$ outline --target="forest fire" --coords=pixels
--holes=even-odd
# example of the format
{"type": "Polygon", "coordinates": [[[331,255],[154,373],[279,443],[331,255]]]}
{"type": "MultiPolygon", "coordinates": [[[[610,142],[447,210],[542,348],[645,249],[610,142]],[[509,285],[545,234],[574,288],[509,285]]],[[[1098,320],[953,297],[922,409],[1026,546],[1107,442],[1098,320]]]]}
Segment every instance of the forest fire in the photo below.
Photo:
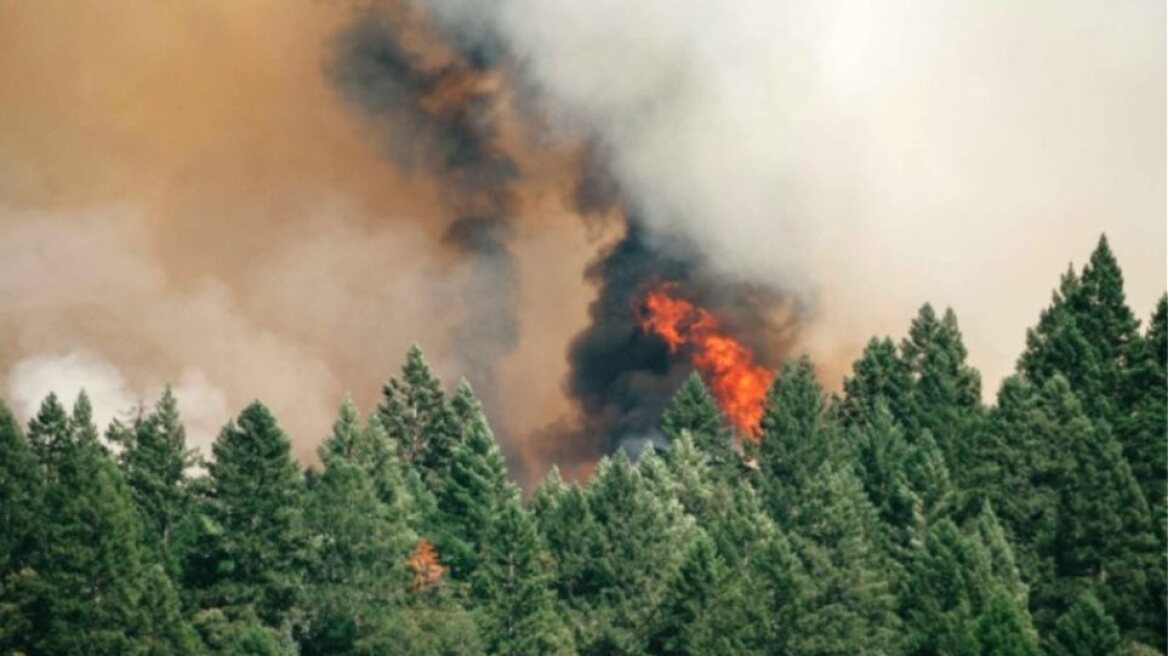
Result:
{"type": "Polygon", "coordinates": [[[673,294],[673,285],[663,284],[650,291],[643,300],[639,320],[642,329],[660,336],[674,353],[688,345],[690,362],[701,372],[723,412],[739,432],[752,440],[757,441],[765,394],[773,378],[772,374],[757,362],[751,349],[722,330],[717,318],[707,310],[673,294]]]}

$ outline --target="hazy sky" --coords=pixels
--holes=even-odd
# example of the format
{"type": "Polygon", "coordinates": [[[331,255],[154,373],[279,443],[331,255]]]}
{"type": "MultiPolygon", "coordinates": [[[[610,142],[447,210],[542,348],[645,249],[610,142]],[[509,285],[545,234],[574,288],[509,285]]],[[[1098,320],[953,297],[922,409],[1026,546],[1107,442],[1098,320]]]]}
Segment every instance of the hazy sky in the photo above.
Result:
{"type": "MultiPolygon", "coordinates": [[[[773,282],[795,289],[817,309],[802,338],[832,387],[871,334],[901,335],[922,301],[955,307],[973,361],[992,390],[1010,368],[1067,262],[1081,263],[1105,231],[1125,270],[1129,302],[1145,318],[1165,286],[1165,7],[1163,2],[720,2],[713,0],[502,0],[489,17],[460,2],[437,5],[444,20],[471,32],[489,28],[507,39],[553,136],[600,138],[609,149],[612,169],[653,226],[697,239],[730,275],[773,282]]],[[[367,409],[412,342],[421,342],[445,377],[453,379],[445,335],[457,321],[456,298],[468,272],[440,246],[434,218],[444,213],[441,186],[384,158],[379,133],[340,98],[328,75],[332,37],[355,16],[347,2],[255,0],[170,3],[43,0],[0,4],[0,391],[26,416],[51,387],[70,395],[85,384],[106,419],[173,382],[197,442],[207,444],[223,421],[257,396],[272,405],[305,457],[327,431],[337,404],[348,391],[367,409]]],[[[565,346],[583,324],[591,292],[580,275],[598,246],[560,197],[553,153],[532,170],[529,185],[514,246],[521,273],[520,347],[500,365],[502,398],[522,398],[508,412],[513,441],[562,412],[565,346]]]]}

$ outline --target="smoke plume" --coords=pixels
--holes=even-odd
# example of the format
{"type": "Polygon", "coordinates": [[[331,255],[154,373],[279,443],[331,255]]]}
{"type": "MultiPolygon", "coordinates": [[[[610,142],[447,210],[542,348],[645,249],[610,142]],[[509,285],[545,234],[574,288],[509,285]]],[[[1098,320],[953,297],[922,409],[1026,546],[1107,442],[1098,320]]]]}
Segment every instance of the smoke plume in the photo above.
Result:
{"type": "Polygon", "coordinates": [[[719,325],[771,367],[793,351],[809,351],[832,388],[872,334],[900,335],[922,301],[955,307],[973,363],[990,384],[1008,371],[1066,259],[1084,257],[1104,230],[1124,265],[1129,301],[1143,315],[1162,291],[1165,262],[1165,4],[1144,2],[888,3],[677,0],[473,0],[287,3],[279,0],[120,5],[91,0],[0,3],[0,378],[4,394],[26,415],[44,389],[90,389],[104,418],[124,413],[171,382],[200,443],[254,397],[268,402],[292,437],[297,454],[308,460],[346,391],[368,409],[412,342],[419,342],[446,382],[467,375],[485,399],[516,476],[538,476],[552,461],[579,475],[598,454],[648,436],[660,406],[691,365],[637,325],[636,314],[645,289],[662,282],[718,315],[719,325]]]}

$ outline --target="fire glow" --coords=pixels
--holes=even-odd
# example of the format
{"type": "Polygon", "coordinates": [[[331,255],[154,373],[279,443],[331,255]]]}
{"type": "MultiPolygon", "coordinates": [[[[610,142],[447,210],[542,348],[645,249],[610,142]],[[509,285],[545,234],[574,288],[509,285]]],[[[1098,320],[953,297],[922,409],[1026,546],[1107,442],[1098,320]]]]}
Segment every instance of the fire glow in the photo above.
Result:
{"type": "Polygon", "coordinates": [[[662,284],[650,291],[643,300],[639,320],[641,328],[662,338],[673,353],[688,345],[690,361],[705,379],[724,414],[742,435],[757,441],[765,394],[773,379],[772,373],[757,363],[751,349],[722,330],[716,317],[707,310],[673,294],[672,285],[662,284]]]}

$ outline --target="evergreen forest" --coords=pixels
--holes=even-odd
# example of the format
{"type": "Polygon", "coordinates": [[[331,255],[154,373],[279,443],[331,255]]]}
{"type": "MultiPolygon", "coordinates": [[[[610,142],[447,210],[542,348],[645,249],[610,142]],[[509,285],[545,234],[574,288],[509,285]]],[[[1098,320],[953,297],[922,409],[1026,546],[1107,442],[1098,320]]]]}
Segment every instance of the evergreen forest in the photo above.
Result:
{"type": "Polygon", "coordinates": [[[872,338],[837,392],[829,394],[806,356],[786,361],[767,395],[758,440],[740,445],[700,376],[687,379],[659,421],[667,446],[631,458],[621,450],[600,460],[587,481],[569,482],[553,467],[527,496],[510,480],[500,448],[470,385],[444,386],[415,346],[369,412],[345,401],[311,468],[297,461],[277,418],[258,400],[224,426],[206,459],[188,447],[178,400],[169,390],[137,415],[96,427],[89,399],[48,397],[25,425],[0,400],[0,654],[211,654],[553,654],[998,655],[1105,656],[1166,653],[1168,296],[1146,315],[1127,304],[1120,266],[1103,238],[1084,266],[1068,270],[1029,331],[1015,370],[986,404],[979,372],[970,366],[955,312],[923,305],[901,339],[872,338]]]}

